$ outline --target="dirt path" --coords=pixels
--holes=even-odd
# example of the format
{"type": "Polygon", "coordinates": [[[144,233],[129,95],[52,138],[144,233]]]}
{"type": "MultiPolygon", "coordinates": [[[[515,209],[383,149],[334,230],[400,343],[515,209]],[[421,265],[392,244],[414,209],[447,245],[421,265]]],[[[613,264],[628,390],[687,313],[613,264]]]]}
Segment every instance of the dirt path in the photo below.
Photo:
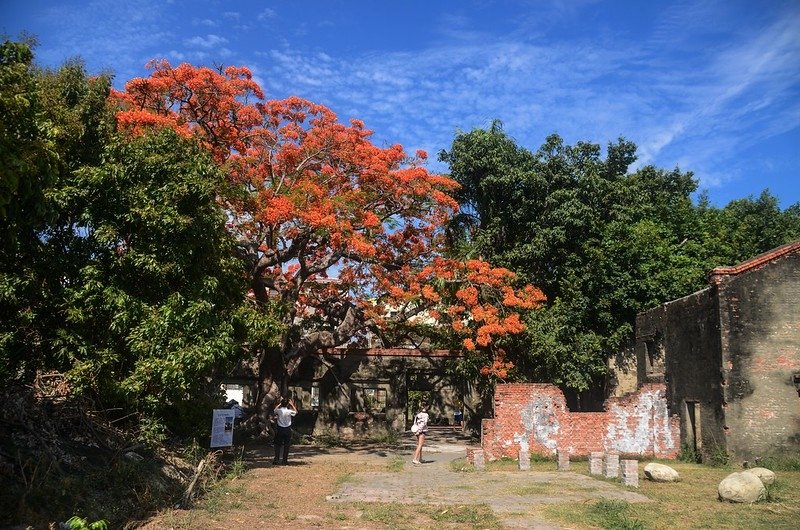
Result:
{"type": "MultiPolygon", "coordinates": [[[[368,449],[354,450],[295,447],[290,466],[272,466],[270,447],[255,447],[247,451],[249,472],[243,478],[233,482],[228,489],[205,502],[202,509],[188,511],[172,510],[158,516],[146,525],[146,529],[175,528],[214,528],[223,529],[246,528],[275,528],[289,525],[293,528],[387,528],[386,520],[364,517],[364,503],[386,503],[436,505],[446,507],[487,504],[506,528],[555,529],[559,527],[542,519],[537,513],[542,506],[560,502],[582,502],[601,498],[625,500],[629,502],[649,502],[647,497],[613,484],[576,473],[529,471],[458,472],[453,469],[452,462],[465,456],[465,442],[448,432],[431,433],[423,456],[424,464],[417,466],[410,464],[413,438],[407,437],[400,448],[393,450],[368,449]]],[[[448,525],[454,529],[466,526],[448,525]]]]}

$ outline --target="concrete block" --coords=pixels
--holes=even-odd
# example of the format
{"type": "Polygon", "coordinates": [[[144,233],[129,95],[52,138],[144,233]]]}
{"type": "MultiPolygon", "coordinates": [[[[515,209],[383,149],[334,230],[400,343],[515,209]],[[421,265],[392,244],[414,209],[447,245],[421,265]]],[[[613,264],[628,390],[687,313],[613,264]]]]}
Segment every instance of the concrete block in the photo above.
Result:
{"type": "Polygon", "coordinates": [[[473,452],[473,464],[476,470],[485,470],[485,457],[483,449],[478,449],[473,452]]]}
{"type": "Polygon", "coordinates": [[[639,488],[638,464],[638,460],[630,460],[626,459],[621,461],[622,479],[624,486],[639,488]]]}
{"type": "Polygon", "coordinates": [[[619,455],[616,453],[606,453],[603,464],[603,475],[607,478],[617,478],[619,475],[619,455]]]}
{"type": "Polygon", "coordinates": [[[570,455],[568,450],[557,449],[557,460],[558,462],[557,467],[558,471],[569,471],[570,463],[570,455]]]}
{"type": "Polygon", "coordinates": [[[603,475],[603,462],[604,452],[591,452],[589,458],[589,468],[590,474],[595,475],[603,475]]]}
{"type": "Polygon", "coordinates": [[[529,451],[524,449],[520,449],[518,456],[518,462],[520,470],[525,471],[530,470],[530,455],[529,451]]]}

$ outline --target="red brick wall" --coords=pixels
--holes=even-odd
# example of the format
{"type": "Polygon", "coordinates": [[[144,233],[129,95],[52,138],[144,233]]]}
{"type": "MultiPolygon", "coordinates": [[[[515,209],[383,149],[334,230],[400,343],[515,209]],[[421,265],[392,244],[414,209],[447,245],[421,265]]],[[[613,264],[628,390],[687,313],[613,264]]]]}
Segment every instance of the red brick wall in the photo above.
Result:
{"type": "Polygon", "coordinates": [[[665,395],[666,389],[664,384],[648,384],[633,394],[607,400],[604,412],[570,412],[560,388],[547,384],[506,384],[495,387],[495,418],[482,420],[482,446],[489,460],[505,456],[516,458],[520,448],[527,448],[531,453],[554,454],[557,449],[567,450],[574,456],[584,456],[594,451],[617,452],[624,455],[644,455],[662,458],[675,458],[679,450],[679,420],[677,415],[669,416],[665,395]]]}

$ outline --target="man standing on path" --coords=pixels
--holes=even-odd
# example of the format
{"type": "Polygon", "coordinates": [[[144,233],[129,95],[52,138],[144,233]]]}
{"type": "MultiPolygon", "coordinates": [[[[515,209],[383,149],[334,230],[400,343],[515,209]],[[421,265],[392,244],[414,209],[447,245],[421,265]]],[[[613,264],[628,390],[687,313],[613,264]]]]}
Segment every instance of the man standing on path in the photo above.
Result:
{"type": "Polygon", "coordinates": [[[291,443],[292,435],[292,417],[296,415],[297,410],[292,399],[284,396],[275,408],[275,412],[277,428],[275,436],[275,453],[273,463],[275,465],[282,464],[286,465],[288,460],[289,447],[291,443]]]}

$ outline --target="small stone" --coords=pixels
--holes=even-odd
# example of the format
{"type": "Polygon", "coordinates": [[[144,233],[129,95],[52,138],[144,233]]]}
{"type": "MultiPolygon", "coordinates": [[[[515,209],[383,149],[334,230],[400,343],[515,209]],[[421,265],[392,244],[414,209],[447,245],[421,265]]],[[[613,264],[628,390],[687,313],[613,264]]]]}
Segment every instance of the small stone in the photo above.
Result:
{"type": "Polygon", "coordinates": [[[770,485],[774,483],[776,477],[774,472],[766,468],[760,467],[749,469],[747,471],[759,477],[764,485],[770,485]]]}
{"type": "Polygon", "coordinates": [[[718,492],[719,500],[737,503],[751,503],[763,500],[766,496],[766,490],[761,480],[758,476],[748,471],[736,472],[731,474],[721,481],[718,487],[718,492]]]}
{"type": "Polygon", "coordinates": [[[144,460],[144,457],[132,451],[130,451],[124,454],[126,458],[135,462],[140,462],[144,460]]]}
{"type": "Polygon", "coordinates": [[[656,482],[675,482],[680,480],[679,473],[669,466],[657,463],[648,463],[644,469],[644,474],[647,479],[656,482]]]}

